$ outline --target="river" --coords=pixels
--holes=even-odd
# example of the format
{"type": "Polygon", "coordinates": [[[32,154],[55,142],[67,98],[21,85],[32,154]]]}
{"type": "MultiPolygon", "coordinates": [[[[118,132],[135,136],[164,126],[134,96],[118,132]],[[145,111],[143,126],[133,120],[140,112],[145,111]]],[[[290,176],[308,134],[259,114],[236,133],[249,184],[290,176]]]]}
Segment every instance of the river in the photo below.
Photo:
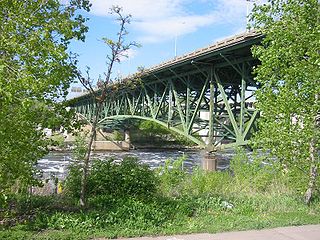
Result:
{"type": "MultiPolygon", "coordinates": [[[[186,169],[190,171],[196,166],[200,166],[205,154],[205,151],[201,150],[162,150],[153,149],[151,150],[132,150],[128,152],[112,152],[108,151],[102,152],[97,152],[93,153],[93,158],[103,159],[113,157],[116,161],[120,161],[126,156],[133,156],[138,158],[140,162],[149,165],[150,168],[153,169],[164,165],[166,160],[169,159],[173,161],[177,160],[180,157],[185,157],[185,160],[183,166],[186,169]]],[[[48,155],[38,161],[37,167],[42,173],[42,177],[45,178],[56,177],[60,179],[64,179],[68,172],[68,166],[74,162],[71,152],[50,152],[48,155]]],[[[230,150],[228,151],[218,152],[216,153],[217,165],[217,170],[223,170],[229,167],[230,160],[234,154],[234,151],[230,150]]]]}

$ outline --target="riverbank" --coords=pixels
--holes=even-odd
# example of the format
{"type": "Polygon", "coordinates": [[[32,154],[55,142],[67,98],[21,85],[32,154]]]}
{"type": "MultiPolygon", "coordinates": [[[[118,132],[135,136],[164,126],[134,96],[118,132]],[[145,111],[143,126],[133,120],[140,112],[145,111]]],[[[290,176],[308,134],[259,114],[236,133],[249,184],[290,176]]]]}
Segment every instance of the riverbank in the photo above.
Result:
{"type": "Polygon", "coordinates": [[[111,162],[98,161],[88,179],[90,188],[87,208],[81,209],[78,204],[79,180],[79,169],[75,168],[70,175],[71,179],[64,183],[64,190],[62,194],[49,196],[23,196],[19,195],[11,196],[8,200],[10,208],[2,218],[2,230],[0,234],[0,239],[77,239],[110,238],[167,235],[206,232],[211,233],[228,231],[269,228],[274,227],[320,223],[320,199],[316,197],[310,206],[305,205],[295,182],[291,176],[285,174],[273,166],[261,167],[259,162],[250,163],[243,152],[234,158],[229,171],[211,172],[206,172],[199,169],[189,173],[181,168],[183,160],[177,161],[171,166],[165,165],[156,171],[136,163],[131,159],[115,164],[111,162]]]}

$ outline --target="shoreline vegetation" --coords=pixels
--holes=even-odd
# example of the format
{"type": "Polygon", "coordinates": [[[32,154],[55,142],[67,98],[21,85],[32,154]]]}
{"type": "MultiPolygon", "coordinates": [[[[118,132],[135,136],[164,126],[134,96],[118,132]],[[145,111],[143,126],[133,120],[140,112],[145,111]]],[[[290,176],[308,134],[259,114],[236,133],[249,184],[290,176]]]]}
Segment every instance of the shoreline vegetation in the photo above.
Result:
{"type": "MultiPolygon", "coordinates": [[[[226,171],[211,172],[195,169],[190,173],[182,168],[184,158],[178,159],[154,170],[140,163],[137,158],[127,157],[118,163],[112,159],[96,160],[90,157],[99,128],[106,98],[121,92],[123,88],[132,89],[135,96],[141,88],[140,97],[135,101],[128,100],[130,112],[135,113],[141,102],[142,109],[149,109],[153,119],[161,111],[160,106],[154,114],[156,100],[150,102],[151,94],[143,85],[151,78],[140,79],[144,74],[144,67],[140,68],[134,79],[120,82],[113,76],[114,68],[132,47],[140,47],[127,36],[126,26],[130,23],[131,15],[122,15],[122,8],[114,5],[111,10],[120,28],[115,38],[102,37],[102,42],[107,46],[105,72],[97,79],[90,79],[90,66],[81,72],[78,55],[69,51],[70,44],[74,41],[84,41],[88,30],[86,12],[90,11],[91,4],[89,0],[73,0],[64,5],[60,0],[38,1],[30,0],[22,1],[0,0],[0,17],[4,24],[0,24],[0,157],[0,239],[77,239],[110,238],[209,232],[217,232],[320,223],[320,154],[320,139],[319,0],[269,0],[264,4],[255,4],[248,18],[248,27],[263,36],[261,43],[251,48],[252,55],[257,61],[247,64],[246,57],[242,56],[247,50],[234,54],[230,44],[230,52],[218,49],[199,71],[207,72],[206,85],[201,87],[192,84],[198,80],[192,69],[187,70],[188,83],[185,102],[180,101],[185,92],[173,88],[174,84],[167,85],[160,103],[169,100],[168,106],[162,109],[168,117],[168,123],[181,130],[184,120],[189,123],[186,133],[196,124],[195,120],[204,103],[213,114],[209,114],[209,135],[225,137],[224,130],[235,137],[227,137],[242,145],[248,136],[253,121],[257,121],[256,131],[250,140],[252,149],[262,149],[267,153],[262,156],[258,154],[249,159],[245,152],[240,148],[226,171]],[[44,137],[44,129],[61,129],[62,125],[66,131],[75,132],[87,128],[87,136],[77,140],[73,152],[76,164],[71,166],[68,177],[59,188],[60,194],[44,196],[30,194],[30,187],[43,185],[35,177],[37,173],[35,166],[38,160],[47,153],[47,146],[54,142],[63,143],[65,138],[51,139],[44,137]],[[72,102],[65,101],[70,86],[76,79],[90,93],[90,125],[77,118],[73,111],[68,110],[72,102]],[[246,89],[254,90],[254,112],[246,110],[246,89]],[[224,70],[222,77],[227,81],[224,85],[217,76],[224,70]],[[215,113],[221,116],[221,122],[214,118],[215,113]],[[214,105],[222,101],[224,106],[214,105]],[[216,123],[224,129],[215,128],[216,123]],[[251,120],[246,121],[247,114],[251,120]]],[[[177,144],[183,146],[192,146],[190,139],[178,135],[149,121],[132,122],[127,118],[105,123],[103,131],[116,131],[112,137],[115,142],[124,136],[118,130],[131,131],[131,140],[148,144],[152,138],[154,145],[177,144]]],[[[186,70],[175,61],[165,67],[179,66],[179,73],[186,70]]],[[[115,104],[116,113],[121,110],[120,102],[115,104]]],[[[162,74],[161,81],[165,81],[169,76],[162,74]]],[[[192,140],[198,142],[199,135],[192,140]]]]}
{"type": "Polygon", "coordinates": [[[257,157],[253,162],[249,161],[244,151],[239,149],[236,156],[232,159],[230,169],[222,172],[206,172],[200,169],[195,169],[191,174],[181,169],[183,158],[170,162],[154,171],[147,166],[139,163],[137,159],[131,157],[123,159],[122,163],[115,163],[112,159],[94,161],[88,179],[88,206],[84,210],[79,206],[78,199],[80,191],[80,169],[79,165],[70,166],[70,174],[62,186],[62,193],[48,196],[32,196],[26,192],[8,196],[7,204],[1,208],[0,239],[88,239],[96,237],[110,238],[207,232],[211,233],[236,230],[258,229],[285,226],[320,223],[320,199],[316,197],[310,205],[303,204],[303,183],[296,181],[295,176],[288,172],[284,172],[274,163],[271,168],[268,164],[261,168],[261,159],[257,157]]]}

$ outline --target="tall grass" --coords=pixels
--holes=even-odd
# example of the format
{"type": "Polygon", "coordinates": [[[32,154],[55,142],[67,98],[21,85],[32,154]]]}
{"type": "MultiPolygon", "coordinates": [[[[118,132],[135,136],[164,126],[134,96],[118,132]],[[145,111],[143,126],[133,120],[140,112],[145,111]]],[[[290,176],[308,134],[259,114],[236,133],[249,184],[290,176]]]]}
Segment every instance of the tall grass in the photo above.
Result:
{"type": "Polygon", "coordinates": [[[89,208],[82,211],[76,203],[79,192],[78,184],[80,175],[76,166],[72,171],[65,185],[64,195],[48,197],[33,197],[32,201],[26,201],[22,198],[13,197],[12,202],[16,207],[10,216],[30,216],[24,222],[13,227],[6,228],[0,234],[0,239],[10,239],[8,235],[34,239],[84,239],[101,236],[110,238],[165,234],[200,232],[217,232],[233,230],[256,229],[260,228],[315,223],[320,223],[320,201],[316,199],[310,206],[306,206],[295,189],[291,178],[275,162],[271,165],[262,164],[263,159],[256,156],[249,160],[244,150],[238,149],[236,156],[232,159],[230,169],[222,172],[208,172],[198,168],[191,173],[183,169],[183,157],[173,162],[169,161],[162,167],[154,171],[139,163],[137,159],[127,158],[121,163],[116,163],[111,160],[94,162],[89,178],[90,191],[89,208]]]}

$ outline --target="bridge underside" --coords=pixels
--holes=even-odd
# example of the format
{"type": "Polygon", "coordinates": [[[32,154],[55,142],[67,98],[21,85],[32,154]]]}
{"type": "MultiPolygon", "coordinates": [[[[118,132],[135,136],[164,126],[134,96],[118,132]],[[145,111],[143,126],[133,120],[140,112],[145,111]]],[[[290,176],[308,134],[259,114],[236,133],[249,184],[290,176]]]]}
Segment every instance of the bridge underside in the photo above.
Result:
{"type": "MultiPolygon", "coordinates": [[[[215,50],[192,56],[179,58],[156,68],[142,72],[139,76],[139,85],[132,87],[127,87],[109,91],[108,96],[99,119],[99,126],[104,127],[112,120],[136,119],[151,120],[169,128],[178,133],[182,134],[202,147],[215,148],[223,146],[245,145],[256,128],[255,123],[259,111],[255,110],[253,93],[257,87],[252,75],[252,67],[258,63],[251,56],[250,47],[260,40],[256,36],[215,50]]],[[[90,121],[94,113],[95,103],[90,96],[86,95],[79,98],[74,106],[77,112],[90,121]]]]}

